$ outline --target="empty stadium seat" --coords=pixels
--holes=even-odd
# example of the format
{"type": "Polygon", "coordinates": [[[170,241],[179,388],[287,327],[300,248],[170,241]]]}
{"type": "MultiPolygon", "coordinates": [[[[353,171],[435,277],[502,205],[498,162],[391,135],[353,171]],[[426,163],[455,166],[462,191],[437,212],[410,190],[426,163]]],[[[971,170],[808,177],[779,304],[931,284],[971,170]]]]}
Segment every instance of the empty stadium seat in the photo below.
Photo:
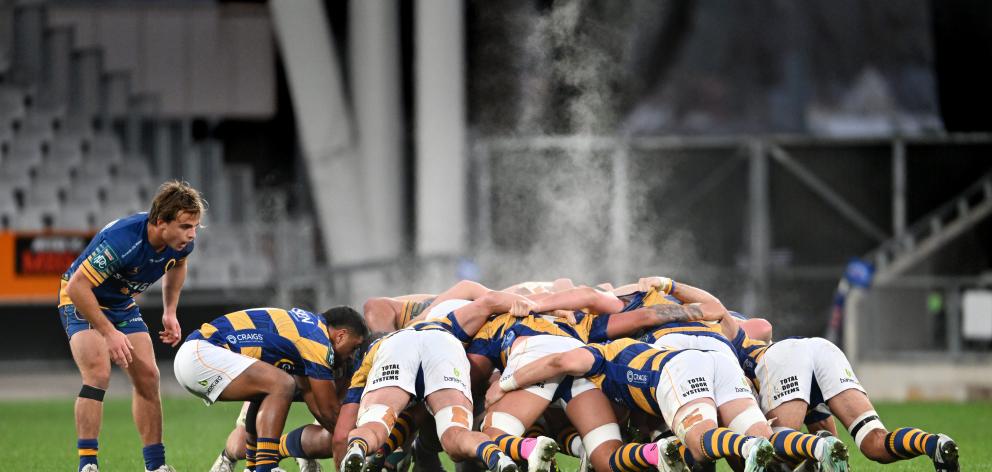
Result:
{"type": "Polygon", "coordinates": [[[89,142],[87,160],[109,162],[117,163],[121,161],[122,156],[121,147],[116,137],[106,134],[100,134],[93,137],[89,142]]]}
{"type": "Polygon", "coordinates": [[[26,191],[24,205],[25,209],[30,209],[44,211],[48,214],[53,215],[58,213],[61,205],[60,200],[60,188],[41,183],[43,184],[31,185],[26,191]]]}
{"type": "Polygon", "coordinates": [[[100,205],[100,193],[102,190],[99,186],[83,185],[69,185],[65,191],[65,201],[67,206],[77,205],[92,208],[99,209],[100,205]]]}
{"type": "Polygon", "coordinates": [[[68,204],[62,207],[55,220],[55,227],[59,229],[68,230],[78,230],[82,231],[96,229],[96,216],[100,209],[95,206],[72,204],[68,204]]]}
{"type": "Polygon", "coordinates": [[[53,212],[37,208],[28,208],[26,207],[14,217],[14,221],[11,227],[18,230],[25,231],[39,231],[52,228],[54,221],[53,212]]]}

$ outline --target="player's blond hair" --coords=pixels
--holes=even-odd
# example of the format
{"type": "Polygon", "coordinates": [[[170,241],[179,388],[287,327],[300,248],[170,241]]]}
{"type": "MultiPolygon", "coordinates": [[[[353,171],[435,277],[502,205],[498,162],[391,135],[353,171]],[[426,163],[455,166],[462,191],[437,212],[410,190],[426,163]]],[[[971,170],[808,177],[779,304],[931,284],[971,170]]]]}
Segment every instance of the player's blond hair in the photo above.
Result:
{"type": "Polygon", "coordinates": [[[176,219],[179,213],[184,212],[194,215],[202,215],[206,210],[206,204],[200,193],[187,182],[176,180],[170,180],[162,184],[152,202],[148,215],[149,221],[153,223],[160,221],[170,222],[176,219]]]}

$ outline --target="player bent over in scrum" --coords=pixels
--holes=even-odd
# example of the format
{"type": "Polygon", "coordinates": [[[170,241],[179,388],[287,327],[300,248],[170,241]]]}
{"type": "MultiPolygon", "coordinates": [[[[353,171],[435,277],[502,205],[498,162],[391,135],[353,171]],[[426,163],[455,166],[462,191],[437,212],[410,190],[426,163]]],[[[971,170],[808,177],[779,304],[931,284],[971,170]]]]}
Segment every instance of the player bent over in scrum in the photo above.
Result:
{"type": "MultiPolygon", "coordinates": [[[[694,457],[711,461],[724,457],[744,458],[746,472],[761,472],[771,462],[774,452],[770,443],[761,436],[771,435],[770,428],[763,421],[753,422],[746,436],[717,426],[717,415],[733,424],[741,415],[744,420],[759,413],[749,389],[741,386],[746,382],[733,368],[732,361],[717,353],[689,350],[661,350],[631,339],[622,339],[608,343],[594,344],[563,353],[547,356],[530,364],[529,369],[520,371],[492,386],[487,394],[487,402],[498,400],[504,393],[564,374],[588,378],[610,398],[628,408],[663,417],[694,457]]],[[[656,460],[659,470],[678,470],[683,464],[673,461],[672,451],[657,451],[654,444],[630,444],[616,450],[610,462],[611,469],[621,471],[645,470],[652,467],[649,455],[663,454],[668,461],[656,460]]]]}
{"type": "Polygon", "coordinates": [[[349,307],[335,307],[322,316],[299,309],[258,308],[231,313],[203,325],[189,336],[177,353],[174,363],[176,378],[182,386],[209,405],[216,401],[252,401],[245,424],[248,433],[247,464],[258,472],[278,471],[279,441],[290,405],[298,393],[316,418],[324,428],[334,428],[339,407],[333,377],[334,359],[347,357],[364,339],[367,331],[360,315],[349,307]]]}
{"type": "MultiPolygon", "coordinates": [[[[739,326],[735,318],[728,316],[721,322],[725,335],[732,339],[741,357],[743,369],[759,388],[759,403],[768,418],[775,418],[773,425],[776,431],[773,441],[795,442],[794,438],[809,410],[825,403],[830,412],[847,428],[861,452],[868,458],[878,463],[889,463],[925,455],[933,461],[935,470],[940,472],[959,471],[958,447],[951,438],[943,434],[931,434],[915,428],[903,428],[890,432],[884,427],[846,357],[838,347],[823,338],[791,338],[770,344],[750,339],[739,326]]],[[[792,444],[793,449],[804,445],[792,444]]]]}
{"type": "Polygon", "coordinates": [[[473,420],[469,368],[462,342],[468,342],[491,314],[509,311],[513,303],[531,306],[532,302],[521,296],[500,292],[491,292],[453,311],[444,318],[422,321],[385,337],[366,356],[363,362],[370,364],[368,377],[363,389],[355,428],[349,434],[347,453],[342,460],[344,472],[358,472],[364,467],[367,456],[384,444],[396,420],[397,413],[402,411],[414,395],[422,394],[434,418],[443,449],[455,460],[478,458],[492,471],[511,472],[516,471],[516,465],[507,457],[482,433],[472,431],[473,420]],[[418,393],[417,376],[423,370],[423,390],[418,393]]]}

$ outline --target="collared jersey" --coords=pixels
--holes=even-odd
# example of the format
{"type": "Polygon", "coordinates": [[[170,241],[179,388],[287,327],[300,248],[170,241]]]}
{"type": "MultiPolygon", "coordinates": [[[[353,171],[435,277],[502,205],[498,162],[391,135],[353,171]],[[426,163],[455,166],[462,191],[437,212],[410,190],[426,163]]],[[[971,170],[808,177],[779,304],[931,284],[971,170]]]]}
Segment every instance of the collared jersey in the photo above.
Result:
{"type": "Polygon", "coordinates": [[[275,308],[254,308],[231,313],[204,324],[188,336],[187,340],[200,339],[241,354],[274,365],[293,375],[299,375],[321,380],[333,380],[334,351],[322,316],[297,308],[286,310],[275,308]]]}
{"type": "Polygon", "coordinates": [[[545,315],[539,316],[516,317],[506,313],[487,321],[472,340],[467,349],[468,354],[480,354],[491,360],[494,366],[500,370],[504,369],[512,346],[516,339],[523,336],[550,335],[570,337],[585,343],[607,341],[606,328],[608,324],[609,315],[600,315],[590,314],[584,311],[575,311],[576,324],[571,324],[565,319],[545,315]]]}
{"type": "Polygon", "coordinates": [[[400,327],[406,327],[430,305],[434,300],[434,298],[429,298],[421,301],[416,301],[408,300],[403,302],[401,309],[401,320],[400,327]]]}
{"type": "Polygon", "coordinates": [[[594,356],[595,360],[593,367],[583,375],[596,385],[612,400],[631,409],[638,409],[656,416],[662,416],[661,409],[657,401],[656,389],[659,382],[662,368],[673,358],[685,350],[670,350],[658,349],[648,344],[627,338],[604,343],[591,344],[583,348],[594,356]]]}
{"type": "Polygon", "coordinates": [[[122,310],[135,305],[133,296],[142,292],[159,279],[169,270],[188,256],[195,246],[191,241],[183,250],[177,251],[168,246],[159,252],[148,241],[147,229],[148,219],[147,213],[139,213],[110,222],[98,233],[62,276],[59,298],[59,306],[73,304],[65,290],[69,279],[78,270],[94,285],[93,292],[101,307],[114,310],[122,310]]]}

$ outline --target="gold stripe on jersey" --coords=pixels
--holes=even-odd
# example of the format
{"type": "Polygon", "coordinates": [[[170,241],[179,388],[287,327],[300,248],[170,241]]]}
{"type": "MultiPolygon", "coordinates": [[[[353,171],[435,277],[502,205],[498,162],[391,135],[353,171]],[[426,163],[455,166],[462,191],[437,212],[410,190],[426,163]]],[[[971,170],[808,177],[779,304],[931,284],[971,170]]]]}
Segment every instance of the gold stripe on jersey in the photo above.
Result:
{"type": "Polygon", "coordinates": [[[297,347],[301,356],[304,359],[319,365],[327,365],[327,356],[329,348],[327,345],[308,339],[296,337],[298,338],[292,341],[297,347]]]}
{"type": "MultiPolygon", "coordinates": [[[[628,387],[628,390],[635,403],[644,411],[648,412],[653,411],[650,400],[644,395],[644,391],[639,388],[634,388],[628,387]]],[[[645,369],[645,364],[658,352],[653,350],[647,350],[634,357],[627,365],[630,367],[637,369],[645,369]]]]}
{"type": "Polygon", "coordinates": [[[408,325],[413,317],[412,314],[414,306],[418,302],[408,301],[404,301],[401,308],[401,318],[400,327],[404,327],[408,325]]]}
{"type": "Polygon", "coordinates": [[[199,329],[203,339],[208,339],[219,329],[213,325],[208,323],[204,323],[199,329]]]}
{"type": "Polygon", "coordinates": [[[364,388],[367,382],[368,376],[370,372],[377,352],[383,341],[392,335],[389,335],[382,338],[377,342],[371,345],[368,352],[365,355],[360,366],[359,367],[352,376],[350,383],[349,388],[364,388]]]}
{"type": "Polygon", "coordinates": [[[242,347],[240,350],[240,354],[248,357],[257,359],[261,359],[262,355],[262,348],[259,346],[252,346],[248,347],[242,347]]]}
{"type": "Polygon", "coordinates": [[[102,284],[105,278],[101,276],[97,270],[93,268],[89,260],[84,260],[79,267],[82,271],[84,276],[95,286],[102,284]]]}
{"type": "Polygon", "coordinates": [[[296,344],[300,337],[298,329],[294,321],[287,311],[279,309],[267,309],[266,312],[270,315],[277,332],[281,336],[286,338],[296,344]]]}
{"type": "Polygon", "coordinates": [[[232,326],[233,330],[237,331],[244,330],[250,330],[255,329],[255,325],[246,311],[240,311],[225,315],[225,316],[232,326]]]}

